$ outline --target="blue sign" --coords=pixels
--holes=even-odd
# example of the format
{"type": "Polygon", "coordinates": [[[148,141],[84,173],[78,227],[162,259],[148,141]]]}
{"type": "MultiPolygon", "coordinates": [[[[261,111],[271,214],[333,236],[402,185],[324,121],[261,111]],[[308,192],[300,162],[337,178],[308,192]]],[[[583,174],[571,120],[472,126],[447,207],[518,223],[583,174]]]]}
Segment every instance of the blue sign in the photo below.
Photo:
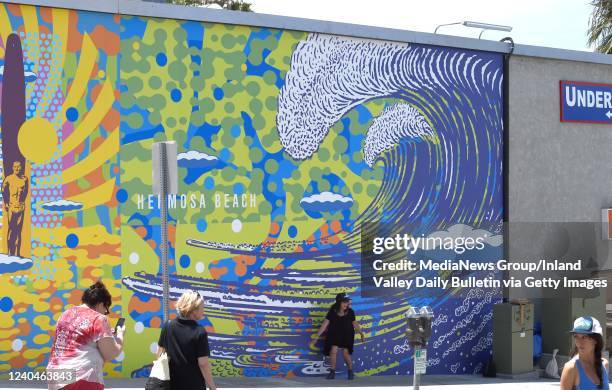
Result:
{"type": "Polygon", "coordinates": [[[561,122],[602,123],[612,124],[612,84],[602,84],[561,80],[560,83],[560,118],[561,122]]]}

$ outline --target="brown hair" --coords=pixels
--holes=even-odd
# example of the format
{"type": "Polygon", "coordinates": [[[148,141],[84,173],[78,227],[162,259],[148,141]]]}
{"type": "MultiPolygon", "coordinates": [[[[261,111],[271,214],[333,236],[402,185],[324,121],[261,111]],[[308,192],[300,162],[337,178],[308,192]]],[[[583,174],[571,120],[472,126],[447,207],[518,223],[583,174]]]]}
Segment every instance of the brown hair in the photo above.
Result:
{"type": "Polygon", "coordinates": [[[111,295],[105,286],[101,281],[99,281],[87,288],[84,292],[81,299],[82,303],[83,303],[91,307],[94,307],[100,303],[103,303],[106,308],[110,310],[111,304],[111,295]]]}

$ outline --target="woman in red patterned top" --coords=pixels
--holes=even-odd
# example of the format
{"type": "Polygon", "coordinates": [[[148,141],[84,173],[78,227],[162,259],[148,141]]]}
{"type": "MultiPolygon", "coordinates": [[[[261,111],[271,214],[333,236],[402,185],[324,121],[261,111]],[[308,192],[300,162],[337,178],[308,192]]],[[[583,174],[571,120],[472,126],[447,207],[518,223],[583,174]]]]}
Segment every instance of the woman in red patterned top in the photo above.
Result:
{"type": "Polygon", "coordinates": [[[72,307],[64,312],[57,322],[55,339],[52,348],[47,369],[50,377],[54,375],[60,379],[49,382],[49,390],[99,390],[104,389],[103,374],[103,362],[112,360],[120,354],[123,348],[123,338],[125,327],[118,328],[115,335],[111,330],[107,316],[111,303],[111,296],[102,282],[98,281],[84,292],[82,298],[82,305],[72,307]]]}

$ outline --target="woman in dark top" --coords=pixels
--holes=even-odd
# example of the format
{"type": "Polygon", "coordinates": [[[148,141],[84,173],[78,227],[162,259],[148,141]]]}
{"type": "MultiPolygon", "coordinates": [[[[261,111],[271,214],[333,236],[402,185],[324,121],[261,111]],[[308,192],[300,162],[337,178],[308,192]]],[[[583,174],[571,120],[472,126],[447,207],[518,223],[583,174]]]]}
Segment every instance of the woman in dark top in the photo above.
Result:
{"type": "Polygon", "coordinates": [[[365,336],[356,319],[354,311],[349,307],[350,303],[350,298],[341,292],[336,298],[336,302],[330,309],[317,335],[319,338],[327,329],[327,336],[325,342],[325,354],[330,356],[330,363],[331,367],[326,379],[334,379],[335,375],[337,355],[338,348],[342,348],[344,359],[348,367],[348,380],[354,379],[351,355],[353,351],[354,343],[355,330],[359,331],[363,343],[365,336]]]}
{"type": "Polygon", "coordinates": [[[179,314],[178,318],[170,321],[163,327],[158,344],[158,356],[165,351],[169,357],[170,380],[171,390],[205,390],[207,383],[210,390],[217,390],[212,376],[210,363],[208,358],[210,354],[207,332],[196,322],[204,317],[204,301],[197,292],[190,291],[183,294],[179,299],[176,306],[179,314]]]}

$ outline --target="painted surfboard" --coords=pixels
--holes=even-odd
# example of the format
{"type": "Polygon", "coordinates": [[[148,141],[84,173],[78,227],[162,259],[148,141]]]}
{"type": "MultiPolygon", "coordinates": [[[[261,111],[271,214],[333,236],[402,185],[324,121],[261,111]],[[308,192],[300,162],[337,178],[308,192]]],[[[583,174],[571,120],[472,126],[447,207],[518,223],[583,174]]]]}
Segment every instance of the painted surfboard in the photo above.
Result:
{"type": "Polygon", "coordinates": [[[23,61],[23,53],[20,39],[17,34],[10,34],[7,40],[5,52],[5,61],[2,86],[2,103],[0,108],[2,112],[1,129],[2,127],[2,143],[3,171],[6,175],[12,173],[12,163],[19,160],[25,168],[25,159],[18,146],[18,133],[20,128],[25,121],[26,115],[25,92],[25,81],[23,61]]]}
{"type": "Polygon", "coordinates": [[[2,189],[3,201],[2,235],[1,240],[3,252],[13,256],[26,257],[30,256],[30,216],[31,212],[30,199],[30,168],[18,146],[18,137],[19,131],[26,119],[26,102],[25,98],[26,90],[22,47],[20,37],[15,33],[8,35],[5,51],[5,61],[2,80],[1,118],[3,173],[4,173],[2,189]],[[21,164],[21,179],[25,174],[25,185],[23,180],[16,180],[15,175],[7,181],[7,177],[13,175],[16,162],[21,164]],[[14,199],[9,199],[12,194],[14,199]]]}

